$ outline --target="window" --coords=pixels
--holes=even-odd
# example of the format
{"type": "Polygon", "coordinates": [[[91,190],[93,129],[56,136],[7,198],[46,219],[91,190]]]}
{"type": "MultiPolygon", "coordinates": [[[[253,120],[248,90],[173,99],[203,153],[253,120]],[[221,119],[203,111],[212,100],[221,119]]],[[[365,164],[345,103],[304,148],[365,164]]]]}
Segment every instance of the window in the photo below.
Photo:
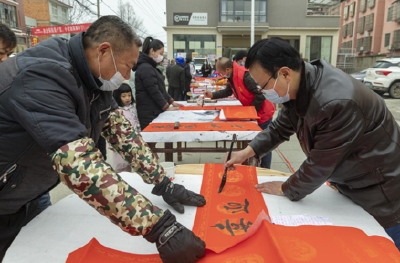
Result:
{"type": "Polygon", "coordinates": [[[7,25],[12,28],[17,28],[16,11],[16,7],[14,6],[8,5],[0,2],[0,22],[7,25]]]}
{"type": "Polygon", "coordinates": [[[344,20],[347,20],[349,16],[349,6],[345,6],[344,11],[344,20]]]}
{"type": "Polygon", "coordinates": [[[357,38],[356,47],[356,51],[358,52],[362,52],[363,50],[363,38],[359,38],[358,40],[357,38]]]}
{"type": "Polygon", "coordinates": [[[374,19],[374,15],[373,13],[371,14],[367,16],[366,15],[365,22],[365,30],[368,31],[372,31],[373,29],[374,19]]]}
{"type": "Polygon", "coordinates": [[[385,34],[384,47],[388,47],[390,44],[390,39],[391,33],[387,33],[385,34]]]}
{"type": "Polygon", "coordinates": [[[400,48],[400,30],[396,30],[395,32],[394,30],[393,41],[392,47],[398,49],[400,48]]]}
{"type": "Polygon", "coordinates": [[[358,24],[357,33],[363,34],[364,32],[365,16],[364,17],[360,17],[358,21],[358,24]]]}
{"type": "MultiPolygon", "coordinates": [[[[220,0],[220,22],[251,22],[251,0],[220,0]]],[[[267,22],[267,0],[255,0],[255,22],[267,22]]]]}
{"type": "Polygon", "coordinates": [[[360,12],[365,12],[366,10],[366,1],[368,0],[360,0],[360,12]]]}
{"type": "Polygon", "coordinates": [[[347,24],[347,36],[351,37],[353,36],[353,32],[354,22],[350,22],[352,23],[347,24]]]}
{"type": "Polygon", "coordinates": [[[355,2],[353,2],[350,6],[350,8],[349,13],[352,18],[354,15],[355,2]]]}
{"type": "Polygon", "coordinates": [[[188,35],[173,35],[173,53],[185,53],[187,57],[191,57],[194,52],[198,53],[198,56],[202,57],[205,55],[216,55],[216,35],[195,35],[192,34],[188,35]]]}
{"type": "Polygon", "coordinates": [[[397,64],[394,64],[390,62],[386,61],[376,61],[372,68],[388,68],[393,66],[397,66],[397,64]]]}
{"type": "Polygon", "coordinates": [[[375,7],[375,0],[368,0],[368,7],[371,8],[375,7]]]}
{"type": "Polygon", "coordinates": [[[365,37],[363,41],[363,51],[368,53],[371,52],[372,42],[372,37],[365,37]]]}
{"type": "Polygon", "coordinates": [[[397,21],[395,22],[399,22],[400,18],[400,5],[398,1],[397,1],[392,4],[393,10],[392,20],[397,21]]]}
{"type": "Polygon", "coordinates": [[[394,7],[392,6],[388,8],[387,22],[393,21],[393,13],[394,7]]]}
{"type": "Polygon", "coordinates": [[[322,59],[330,63],[331,62],[332,44],[332,37],[330,36],[307,36],[306,43],[306,58],[307,58],[311,61],[317,59],[322,59]]]}
{"type": "Polygon", "coordinates": [[[26,38],[22,37],[17,37],[17,43],[20,44],[26,44],[26,38]]]}
{"type": "Polygon", "coordinates": [[[343,25],[342,30],[342,36],[343,38],[347,37],[347,24],[345,25],[343,25]]]}
{"type": "Polygon", "coordinates": [[[58,12],[57,5],[56,5],[52,3],[51,4],[51,12],[52,16],[56,19],[58,18],[58,12]]]}
{"type": "Polygon", "coordinates": [[[62,10],[62,15],[63,23],[69,22],[68,21],[67,10],[68,9],[63,7],[62,10]]]}

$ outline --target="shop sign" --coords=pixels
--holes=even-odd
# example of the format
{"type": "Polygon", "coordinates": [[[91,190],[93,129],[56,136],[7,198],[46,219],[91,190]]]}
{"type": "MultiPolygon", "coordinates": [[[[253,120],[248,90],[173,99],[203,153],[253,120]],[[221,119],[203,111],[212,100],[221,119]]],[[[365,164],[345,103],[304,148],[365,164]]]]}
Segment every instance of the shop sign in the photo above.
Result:
{"type": "Polygon", "coordinates": [[[208,23],[208,13],[174,13],[173,16],[173,24],[176,25],[207,25],[208,23]]]}

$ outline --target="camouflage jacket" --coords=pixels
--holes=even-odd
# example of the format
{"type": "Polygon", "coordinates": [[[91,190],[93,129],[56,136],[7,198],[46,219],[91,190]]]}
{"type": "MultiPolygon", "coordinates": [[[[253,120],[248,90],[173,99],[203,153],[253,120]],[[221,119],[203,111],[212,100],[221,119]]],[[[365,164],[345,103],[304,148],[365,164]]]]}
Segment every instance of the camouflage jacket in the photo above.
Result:
{"type": "MultiPolygon", "coordinates": [[[[100,213],[106,216],[123,230],[133,235],[145,235],[149,233],[154,225],[163,214],[162,210],[155,206],[146,198],[125,182],[112,168],[109,164],[104,161],[101,153],[95,146],[92,139],[84,138],[65,145],[51,155],[54,169],[59,173],[62,182],[66,185],[100,213]]],[[[102,135],[108,140],[113,147],[134,169],[143,179],[147,184],[157,184],[163,180],[165,173],[148,146],[143,140],[140,134],[134,130],[120,109],[111,112],[109,117],[105,124],[102,135]]]]}
{"type": "Polygon", "coordinates": [[[83,31],[69,40],[58,38],[50,38],[6,61],[0,64],[0,177],[7,174],[7,180],[0,180],[0,215],[8,215],[17,212],[24,206],[47,192],[61,180],[84,200],[126,231],[133,235],[147,234],[155,222],[163,215],[163,211],[156,207],[121,179],[103,159],[95,144],[102,133],[143,178],[148,183],[156,184],[163,179],[164,173],[140,135],[136,134],[119,110],[113,111],[117,106],[112,99],[112,93],[100,90],[102,83],[92,74],[86,58],[82,43],[83,31]]]}

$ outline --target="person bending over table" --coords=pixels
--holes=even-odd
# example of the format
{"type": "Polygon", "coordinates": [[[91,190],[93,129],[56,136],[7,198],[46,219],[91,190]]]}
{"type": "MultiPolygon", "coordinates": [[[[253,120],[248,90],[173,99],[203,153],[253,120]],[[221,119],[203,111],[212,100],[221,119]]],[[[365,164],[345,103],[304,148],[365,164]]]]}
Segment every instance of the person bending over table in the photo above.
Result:
{"type": "Polygon", "coordinates": [[[131,69],[137,62],[141,40],[129,25],[116,16],[103,16],[92,24],[86,32],[82,32],[68,40],[56,37],[41,42],[37,45],[0,64],[0,171],[0,261],[22,227],[28,223],[38,212],[38,198],[61,181],[82,199],[128,234],[136,236],[141,234],[148,242],[156,243],[162,262],[194,262],[205,254],[205,243],[190,231],[177,222],[174,215],[168,210],[164,211],[153,205],[151,201],[130,186],[105,162],[101,153],[95,146],[101,134],[142,178],[145,183],[154,185],[152,193],[163,197],[165,201],[180,213],[184,212],[184,205],[204,206],[205,201],[204,197],[187,190],[181,185],[173,184],[165,175],[164,171],[139,133],[136,132],[112,98],[112,91],[118,88],[123,81],[130,78],[131,69]]]}
{"type": "Polygon", "coordinates": [[[286,41],[279,38],[262,39],[254,44],[249,51],[245,65],[256,83],[261,86],[264,96],[272,102],[279,101],[283,103],[283,107],[280,111],[278,117],[270,124],[269,128],[259,133],[246,149],[233,153],[230,161],[224,161],[225,166],[234,169],[233,164],[242,162],[249,157],[256,156],[262,157],[283,142],[289,140],[291,135],[296,134],[306,158],[298,170],[284,182],[270,182],[257,185],[258,190],[269,194],[286,196],[293,201],[299,200],[310,194],[327,181],[341,193],[359,205],[376,219],[394,241],[400,251],[400,129],[393,116],[386,106],[385,101],[379,96],[352,77],[322,60],[316,60],[309,63],[303,61],[298,51],[289,45],[286,41]]]}
{"type": "MultiPolygon", "coordinates": [[[[217,59],[216,70],[228,79],[228,83],[225,89],[214,92],[208,90],[204,91],[204,95],[209,98],[217,99],[231,96],[232,94],[245,106],[253,106],[256,108],[257,114],[260,118],[257,122],[262,129],[266,129],[271,122],[275,111],[274,105],[264,97],[246,68],[237,64],[236,62],[232,62],[229,58],[223,57],[217,59]]],[[[272,152],[270,152],[261,159],[261,167],[271,169],[272,152]]]]}

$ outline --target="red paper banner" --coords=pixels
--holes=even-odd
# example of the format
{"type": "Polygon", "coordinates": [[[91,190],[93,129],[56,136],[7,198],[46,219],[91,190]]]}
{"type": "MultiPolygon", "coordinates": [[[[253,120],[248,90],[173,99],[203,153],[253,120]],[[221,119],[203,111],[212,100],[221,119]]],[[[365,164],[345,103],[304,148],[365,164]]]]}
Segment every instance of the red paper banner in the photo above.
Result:
{"type": "Polygon", "coordinates": [[[179,123],[179,129],[174,129],[174,123],[153,123],[148,125],[142,132],[168,132],[191,131],[262,131],[258,124],[253,122],[229,122],[227,123],[179,123]]]}
{"type": "Polygon", "coordinates": [[[41,27],[32,28],[32,34],[36,36],[48,35],[61,34],[75,33],[87,30],[91,24],[92,23],[87,23],[85,24],[65,25],[61,26],[41,27]]]}

